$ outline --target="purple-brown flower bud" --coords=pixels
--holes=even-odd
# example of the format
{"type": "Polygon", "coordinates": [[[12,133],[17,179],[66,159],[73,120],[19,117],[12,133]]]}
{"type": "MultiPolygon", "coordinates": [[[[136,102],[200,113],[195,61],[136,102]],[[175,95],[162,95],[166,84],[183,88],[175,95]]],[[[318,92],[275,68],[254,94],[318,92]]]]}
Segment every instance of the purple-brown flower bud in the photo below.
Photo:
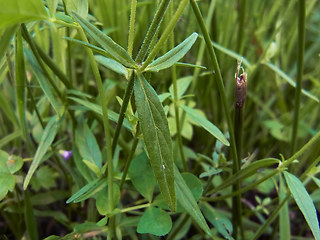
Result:
{"type": "Polygon", "coordinates": [[[241,108],[242,108],[245,102],[246,98],[247,75],[246,72],[243,72],[239,77],[237,72],[236,74],[235,85],[236,85],[235,90],[235,98],[236,108],[240,109],[241,108]]]}

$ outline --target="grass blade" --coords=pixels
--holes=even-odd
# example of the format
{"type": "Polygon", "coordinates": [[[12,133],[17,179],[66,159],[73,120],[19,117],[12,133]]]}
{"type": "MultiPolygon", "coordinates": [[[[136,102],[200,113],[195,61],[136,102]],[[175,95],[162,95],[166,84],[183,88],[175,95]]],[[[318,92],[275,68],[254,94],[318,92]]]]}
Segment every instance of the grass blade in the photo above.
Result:
{"type": "Polygon", "coordinates": [[[197,33],[193,33],[186,39],[181,43],[162,56],[158,58],[148,65],[148,67],[144,70],[147,71],[152,71],[157,72],[159,71],[170,67],[176,63],[188,52],[195,42],[198,36],[198,34],[197,33]]]}
{"type": "Polygon", "coordinates": [[[292,195],[296,202],[299,208],[303,214],[316,240],[320,240],[320,234],[319,223],[317,215],[317,212],[313,202],[310,196],[306,190],[303,184],[297,177],[292,174],[288,172],[284,172],[284,175],[287,183],[292,195]]]}
{"type": "Polygon", "coordinates": [[[188,114],[191,119],[199,124],[206,130],[224,144],[224,145],[229,146],[230,146],[230,144],[226,138],[220,130],[213,124],[212,123],[202,116],[198,114],[195,110],[186,106],[182,106],[182,109],[188,114]]]}
{"type": "Polygon", "coordinates": [[[39,165],[43,157],[49,148],[54,139],[59,128],[63,118],[57,118],[57,116],[53,116],[49,121],[44,131],[42,136],[37,150],[29,170],[26,176],[23,186],[24,189],[26,189],[29,183],[31,178],[39,165]]]}
{"type": "Polygon", "coordinates": [[[175,211],[176,205],[176,198],[174,184],[173,155],[172,157],[172,144],[167,119],[164,111],[157,94],[154,90],[141,74],[134,81],[134,90],[138,115],[146,147],[153,170],[163,196],[169,207],[173,211],[175,211]]]}
{"type": "Polygon", "coordinates": [[[125,49],[124,49],[110,38],[103,33],[97,28],[79,15],[73,11],[72,15],[88,34],[93,38],[111,55],[118,61],[125,66],[136,69],[137,65],[127,52],[125,49]]]}

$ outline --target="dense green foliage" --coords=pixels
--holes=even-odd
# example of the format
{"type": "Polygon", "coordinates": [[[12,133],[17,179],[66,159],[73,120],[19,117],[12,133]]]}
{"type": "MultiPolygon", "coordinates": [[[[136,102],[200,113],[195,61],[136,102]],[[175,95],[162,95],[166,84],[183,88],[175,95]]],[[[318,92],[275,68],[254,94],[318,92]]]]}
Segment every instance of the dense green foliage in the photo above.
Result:
{"type": "Polygon", "coordinates": [[[320,239],[320,232],[317,211],[320,207],[320,169],[317,165],[320,160],[319,63],[320,43],[319,33],[320,3],[315,0],[275,0],[271,1],[223,0],[163,0],[159,1],[141,0],[0,0],[0,227],[0,239],[159,239],[163,236],[168,239],[320,239]],[[241,97],[241,104],[235,102],[241,97]]]}

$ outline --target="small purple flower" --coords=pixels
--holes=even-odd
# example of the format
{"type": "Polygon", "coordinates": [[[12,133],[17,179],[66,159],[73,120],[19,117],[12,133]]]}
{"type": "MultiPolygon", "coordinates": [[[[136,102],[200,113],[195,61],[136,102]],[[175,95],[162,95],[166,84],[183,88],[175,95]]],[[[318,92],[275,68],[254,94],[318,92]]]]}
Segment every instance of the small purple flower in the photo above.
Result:
{"type": "Polygon", "coordinates": [[[65,160],[69,159],[72,155],[72,151],[65,151],[61,150],[60,153],[65,160]]]}

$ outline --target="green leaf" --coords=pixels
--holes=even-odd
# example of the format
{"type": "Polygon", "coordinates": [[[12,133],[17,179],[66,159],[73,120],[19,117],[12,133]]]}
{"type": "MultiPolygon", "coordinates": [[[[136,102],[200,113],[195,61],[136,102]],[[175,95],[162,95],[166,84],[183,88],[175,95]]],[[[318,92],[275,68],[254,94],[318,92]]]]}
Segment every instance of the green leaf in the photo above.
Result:
{"type": "MultiPolygon", "coordinates": [[[[271,63],[264,63],[266,66],[272,70],[281,77],[288,83],[292,86],[296,88],[296,82],[288,75],[279,68],[273,64],[271,63]]],[[[313,100],[319,103],[319,98],[316,96],[315,96],[308,91],[304,89],[302,89],[301,93],[313,100]]]]}
{"type": "Polygon", "coordinates": [[[30,64],[32,69],[32,71],[35,75],[38,82],[42,90],[48,99],[50,103],[58,115],[58,116],[62,116],[64,111],[65,110],[63,105],[56,100],[52,91],[52,87],[47,79],[43,74],[41,69],[31,51],[27,48],[25,51],[27,60],[30,64]]]}
{"type": "Polygon", "coordinates": [[[128,173],[129,178],[130,177],[131,181],[140,194],[146,198],[150,203],[152,200],[154,189],[156,182],[148,157],[145,152],[142,152],[142,153],[135,157],[132,161],[129,168],[128,173]]]}
{"type": "Polygon", "coordinates": [[[112,56],[124,66],[136,69],[137,65],[127,52],[127,51],[115,42],[109,37],[107,36],[97,28],[79,15],[73,11],[72,15],[88,34],[96,41],[112,56]]]}
{"type": "Polygon", "coordinates": [[[303,214],[316,240],[320,240],[320,234],[319,223],[317,215],[317,212],[313,202],[310,196],[305,188],[303,184],[297,177],[290,173],[285,171],[284,174],[287,183],[292,195],[296,202],[299,208],[303,214]]]}
{"type": "Polygon", "coordinates": [[[205,69],[203,70],[208,69],[204,66],[198,65],[187,63],[182,62],[178,62],[174,64],[176,65],[174,66],[185,67],[189,67],[196,68],[205,69]]]}
{"type": "Polygon", "coordinates": [[[21,157],[12,155],[9,155],[7,152],[0,150],[0,160],[2,163],[6,163],[6,165],[10,173],[12,174],[16,172],[22,168],[23,164],[23,159],[21,157]]]}
{"type": "Polygon", "coordinates": [[[65,3],[68,14],[70,14],[72,11],[75,12],[81,16],[81,17],[86,18],[88,14],[88,0],[63,0],[64,4],[65,3]]]}
{"type": "Polygon", "coordinates": [[[99,168],[98,168],[96,164],[86,160],[83,160],[84,164],[93,172],[95,173],[97,177],[100,177],[101,176],[101,172],[99,168]]]}
{"type": "MultiPolygon", "coordinates": [[[[186,76],[188,77],[184,77],[177,80],[177,91],[178,99],[180,99],[184,94],[188,88],[193,78],[193,76],[186,76]]],[[[171,84],[170,88],[169,86],[169,91],[171,95],[172,99],[174,99],[174,95],[173,84],[171,84]]]]}
{"type": "Polygon", "coordinates": [[[56,12],[59,1],[60,0],[46,0],[49,11],[51,17],[55,17],[54,16],[56,12]]]}
{"type": "Polygon", "coordinates": [[[75,134],[75,139],[76,145],[79,151],[82,158],[94,164],[100,169],[101,169],[102,161],[101,151],[100,150],[97,142],[95,137],[92,132],[89,128],[86,123],[83,123],[78,126],[76,131],[75,134]]]}
{"type": "Polygon", "coordinates": [[[185,182],[178,169],[175,165],[174,167],[175,175],[175,189],[176,187],[177,200],[185,210],[186,210],[199,226],[202,230],[204,230],[211,237],[211,233],[209,228],[204,218],[194,197],[192,193],[189,188],[185,182]]]}
{"type": "Polygon", "coordinates": [[[181,107],[193,121],[200,125],[211,134],[215,137],[226,146],[230,146],[229,142],[228,141],[221,131],[213,124],[204,117],[200,115],[193,109],[186,106],[181,106],[181,107]]]}
{"type": "Polygon", "coordinates": [[[11,173],[9,168],[8,165],[9,154],[3,151],[0,151],[0,200],[1,200],[7,195],[8,191],[13,191],[15,184],[16,183],[15,178],[11,173]]]}
{"type": "Polygon", "coordinates": [[[144,140],[151,164],[161,192],[170,209],[174,211],[176,207],[176,199],[174,185],[173,157],[172,154],[172,144],[167,119],[165,113],[158,97],[154,90],[141,74],[134,81],[134,91],[138,116],[140,122],[144,140]]]}
{"type": "Polygon", "coordinates": [[[215,228],[224,238],[225,239],[233,239],[232,237],[233,227],[231,221],[225,216],[217,211],[211,206],[207,203],[202,203],[201,206],[202,212],[203,210],[204,215],[215,228]]]}
{"type": "Polygon", "coordinates": [[[223,183],[214,189],[214,192],[216,192],[226,188],[230,186],[239,181],[241,181],[257,173],[259,168],[266,168],[270,166],[275,164],[279,164],[281,162],[277,159],[273,158],[266,158],[268,159],[264,159],[256,161],[252,163],[247,167],[242,169],[238,172],[230,177],[223,181],[223,183]]]}
{"type": "Polygon", "coordinates": [[[12,37],[18,28],[18,25],[13,25],[15,26],[11,26],[7,28],[6,28],[2,34],[0,34],[0,60],[5,56],[5,52],[9,44],[12,37]]]}
{"type": "Polygon", "coordinates": [[[16,99],[19,119],[20,125],[24,138],[27,139],[27,128],[25,112],[26,112],[26,97],[25,88],[26,82],[25,69],[23,52],[23,48],[21,32],[20,29],[17,33],[16,38],[15,59],[15,68],[16,90],[16,99]]]}
{"type": "MultiPolygon", "coordinates": [[[[84,100],[74,97],[67,97],[70,99],[86,107],[96,113],[102,116],[102,112],[101,105],[100,105],[84,100]]],[[[116,122],[118,121],[119,116],[120,115],[109,109],[108,110],[108,117],[111,121],[116,122]]],[[[124,119],[123,126],[129,130],[130,130],[131,132],[132,128],[130,124],[127,119],[124,119]]]]}
{"type": "Polygon", "coordinates": [[[40,167],[36,172],[34,178],[31,179],[31,183],[32,187],[35,191],[38,191],[41,187],[48,190],[56,184],[54,179],[58,177],[54,174],[56,172],[51,168],[50,168],[47,166],[42,166],[44,167],[40,167]]]}
{"type": "Polygon", "coordinates": [[[80,44],[91,49],[97,53],[98,53],[104,56],[111,58],[112,56],[108,52],[101,48],[91,44],[77,39],[67,37],[63,38],[65,39],[72,42],[79,44],[80,44]]]}
{"type": "Polygon", "coordinates": [[[148,233],[158,236],[162,236],[168,234],[172,227],[172,222],[169,214],[161,209],[159,208],[153,207],[149,207],[142,216],[139,221],[137,228],[137,232],[141,234],[148,233]]]}
{"type": "Polygon", "coordinates": [[[170,67],[179,61],[190,49],[195,42],[198,36],[197,32],[190,35],[190,36],[177,46],[162,56],[158,58],[148,65],[145,71],[150,71],[157,72],[159,71],[170,67]]]}
{"type": "Polygon", "coordinates": [[[35,155],[31,165],[24,182],[23,187],[25,189],[26,189],[29,183],[31,178],[35,171],[38,167],[43,157],[51,145],[54,139],[62,121],[62,118],[58,118],[57,116],[53,116],[48,123],[45,128],[35,155]]]}
{"type": "Polygon", "coordinates": [[[91,197],[96,194],[104,188],[107,184],[107,179],[105,178],[101,178],[103,179],[96,179],[91,182],[87,184],[70,197],[66,202],[68,205],[70,202],[74,202],[75,203],[83,201],[91,197]]]}
{"type": "MultiPolygon", "coordinates": [[[[288,202],[286,202],[282,208],[279,213],[279,240],[284,240],[291,239],[290,230],[290,220],[289,213],[288,202]]],[[[281,174],[279,174],[279,186],[280,184],[279,193],[279,205],[286,197],[287,191],[283,178],[281,174]]]]}
{"type": "Polygon", "coordinates": [[[127,79],[128,79],[128,72],[126,68],[122,65],[116,61],[110,58],[105,57],[101,55],[95,55],[95,57],[96,61],[105,67],[113,71],[122,75],[127,79]]]}
{"type": "Polygon", "coordinates": [[[47,13],[43,4],[42,0],[9,0],[11,1],[4,0],[0,0],[0,7],[1,5],[0,14],[0,29],[6,27],[10,25],[26,22],[35,20],[48,19],[47,13]]]}
{"type": "MultiPolygon", "coordinates": [[[[109,209],[110,204],[109,203],[110,199],[109,201],[108,188],[110,186],[107,186],[105,187],[95,195],[96,202],[96,206],[98,211],[100,215],[104,215],[109,214],[115,209],[109,209]]],[[[117,206],[118,203],[120,199],[120,189],[118,185],[114,183],[113,184],[113,206],[117,206]]]]}
{"type": "Polygon", "coordinates": [[[198,201],[202,195],[203,191],[203,187],[201,182],[196,176],[191,173],[187,172],[183,173],[181,175],[183,178],[188,187],[192,193],[195,200],[198,201]]]}

